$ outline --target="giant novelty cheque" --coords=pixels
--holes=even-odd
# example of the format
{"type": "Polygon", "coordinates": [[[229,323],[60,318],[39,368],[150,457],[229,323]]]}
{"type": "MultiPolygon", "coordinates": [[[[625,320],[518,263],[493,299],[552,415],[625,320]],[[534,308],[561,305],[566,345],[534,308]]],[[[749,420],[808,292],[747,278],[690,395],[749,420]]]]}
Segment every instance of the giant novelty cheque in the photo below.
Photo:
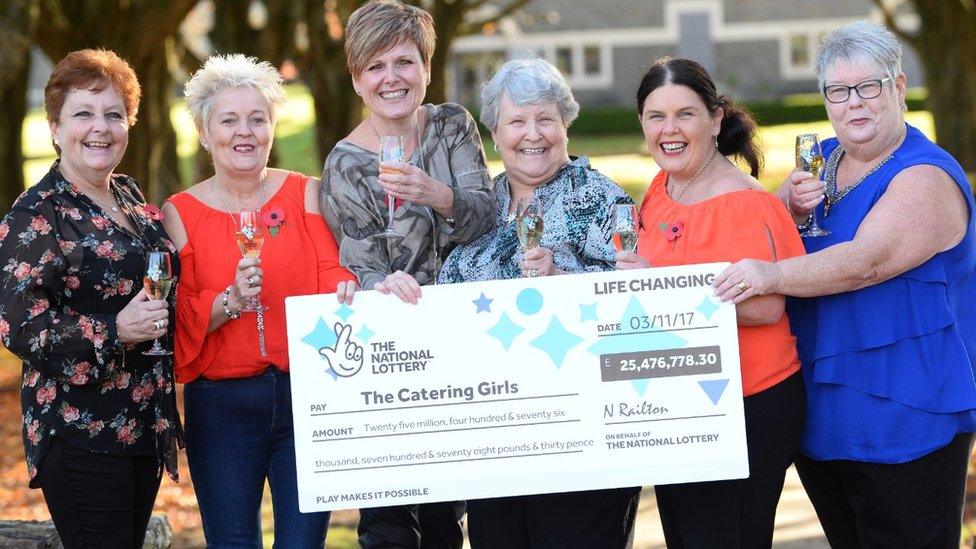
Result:
{"type": "Polygon", "coordinates": [[[419,305],[405,304],[393,296],[371,291],[357,293],[352,306],[338,305],[335,295],[289,297],[286,304],[300,508],[303,512],[748,477],[735,308],[714,298],[709,283],[727,264],[698,265],[423,287],[419,305]]]}

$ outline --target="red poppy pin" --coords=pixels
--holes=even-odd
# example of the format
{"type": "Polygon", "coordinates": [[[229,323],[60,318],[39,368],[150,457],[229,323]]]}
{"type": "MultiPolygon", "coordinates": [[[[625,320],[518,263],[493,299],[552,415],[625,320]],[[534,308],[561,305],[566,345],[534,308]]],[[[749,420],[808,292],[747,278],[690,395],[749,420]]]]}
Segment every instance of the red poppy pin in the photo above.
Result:
{"type": "Polygon", "coordinates": [[[143,205],[143,210],[148,218],[155,221],[161,221],[164,219],[164,215],[159,207],[153,204],[146,203],[148,204],[143,205]]]}
{"type": "Polygon", "coordinates": [[[676,241],[683,233],[684,223],[679,220],[670,224],[666,223],[660,223],[659,228],[663,233],[665,238],[674,245],[676,245],[676,241]]]}
{"type": "Polygon", "coordinates": [[[273,207],[262,212],[262,218],[272,237],[275,237],[284,225],[285,213],[280,207],[273,207]]]}

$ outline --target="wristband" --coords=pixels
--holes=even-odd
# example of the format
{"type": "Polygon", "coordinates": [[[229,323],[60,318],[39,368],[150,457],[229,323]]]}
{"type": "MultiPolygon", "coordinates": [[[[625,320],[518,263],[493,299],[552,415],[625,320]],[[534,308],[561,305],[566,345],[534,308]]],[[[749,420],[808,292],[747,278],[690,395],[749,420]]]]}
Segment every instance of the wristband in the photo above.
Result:
{"type": "Polygon", "coordinates": [[[233,319],[238,319],[241,315],[240,311],[232,312],[229,306],[228,300],[232,287],[233,286],[228,286],[224,291],[222,297],[222,305],[224,313],[228,318],[233,319]]]}

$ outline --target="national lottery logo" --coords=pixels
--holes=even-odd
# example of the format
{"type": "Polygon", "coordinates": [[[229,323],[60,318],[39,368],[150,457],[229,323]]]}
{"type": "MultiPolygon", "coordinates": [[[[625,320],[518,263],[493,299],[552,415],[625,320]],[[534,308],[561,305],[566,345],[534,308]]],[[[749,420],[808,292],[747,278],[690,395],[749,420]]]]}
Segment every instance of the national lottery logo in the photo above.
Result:
{"type": "Polygon", "coordinates": [[[333,327],[336,339],[333,345],[321,347],[317,350],[328,366],[327,370],[331,369],[338,377],[352,377],[362,369],[363,361],[363,346],[355,342],[351,337],[352,329],[351,325],[340,322],[336,322],[333,327]]]}

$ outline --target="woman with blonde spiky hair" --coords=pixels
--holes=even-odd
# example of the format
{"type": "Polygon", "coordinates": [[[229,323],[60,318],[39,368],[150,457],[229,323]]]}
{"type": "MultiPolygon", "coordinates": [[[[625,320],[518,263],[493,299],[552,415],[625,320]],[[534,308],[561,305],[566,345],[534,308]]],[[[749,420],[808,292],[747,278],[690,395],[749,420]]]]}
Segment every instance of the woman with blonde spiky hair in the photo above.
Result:
{"type": "Polygon", "coordinates": [[[260,507],[265,481],[270,484],[275,518],[275,546],[301,548],[323,547],[330,513],[299,513],[286,337],[284,298],[290,295],[343,292],[352,288],[352,274],[339,266],[336,245],[317,207],[318,180],[267,166],[274,135],[277,108],[285,99],[281,76],[270,63],[238,54],[211,57],[186,85],[185,94],[203,148],[212,155],[215,175],[170,198],[163,207],[164,223],[179,251],[183,271],[176,306],[176,380],[184,383],[187,455],[209,547],[261,547],[260,507]],[[264,229],[258,257],[241,257],[239,223],[243,210],[259,210],[264,229]],[[265,308],[246,313],[245,304],[257,297],[265,308]]]}

